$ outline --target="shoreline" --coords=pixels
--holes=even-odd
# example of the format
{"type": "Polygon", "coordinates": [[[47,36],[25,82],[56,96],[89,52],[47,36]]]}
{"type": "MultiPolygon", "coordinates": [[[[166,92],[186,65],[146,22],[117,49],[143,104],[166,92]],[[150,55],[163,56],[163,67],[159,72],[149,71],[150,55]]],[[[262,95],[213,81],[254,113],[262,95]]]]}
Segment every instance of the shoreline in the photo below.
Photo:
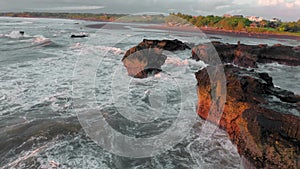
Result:
{"type": "MultiPolygon", "coordinates": [[[[197,27],[173,26],[169,26],[165,24],[158,24],[154,26],[138,26],[138,28],[151,29],[164,30],[181,31],[194,32],[198,32],[200,31],[206,34],[213,35],[219,35],[235,37],[244,37],[260,39],[288,39],[300,41],[300,36],[294,35],[279,34],[269,33],[251,33],[243,31],[226,30],[222,30],[209,27],[205,28],[206,27],[200,27],[202,28],[197,27]]],[[[74,18],[69,18],[47,17],[40,17],[24,16],[20,17],[20,16],[15,17],[7,16],[0,16],[1,17],[22,18],[28,18],[55,19],[59,19],[78,20],[94,22],[98,22],[100,23],[97,23],[85,25],[85,27],[96,29],[99,29],[108,24],[105,24],[100,22],[112,23],[137,23],[146,24],[142,22],[126,22],[110,20],[103,20],[91,18],[80,18],[82,19],[74,18]]],[[[118,26],[108,26],[108,28],[116,29],[125,28],[124,26],[120,25],[118,26]]],[[[154,23],[148,23],[151,24],[156,24],[154,23]]]]}
{"type": "Polygon", "coordinates": [[[269,38],[278,39],[290,39],[300,41],[300,36],[294,35],[275,34],[259,33],[258,33],[238,32],[229,30],[223,30],[211,28],[204,28],[192,27],[172,26],[162,25],[159,25],[155,26],[149,26],[139,27],[142,28],[149,29],[168,30],[179,31],[198,32],[200,31],[206,34],[213,35],[220,35],[236,37],[244,37],[262,39],[271,39],[269,38]]]}
{"type": "MultiPolygon", "coordinates": [[[[200,32],[211,35],[219,35],[235,37],[244,37],[260,39],[288,39],[300,41],[300,36],[294,35],[275,34],[259,33],[258,33],[238,32],[230,30],[223,30],[212,28],[202,28],[194,27],[174,26],[170,26],[163,24],[156,24],[158,25],[144,26],[138,26],[137,28],[149,29],[164,30],[178,31],[187,32],[200,32]]],[[[99,29],[106,25],[107,24],[100,23],[96,24],[84,25],[89,28],[99,29]]],[[[117,28],[111,24],[108,24],[108,27],[112,27],[117,28]]],[[[129,23],[127,22],[114,22],[117,23],[129,23]]],[[[124,26],[119,25],[119,28],[122,28],[124,26]]]]}

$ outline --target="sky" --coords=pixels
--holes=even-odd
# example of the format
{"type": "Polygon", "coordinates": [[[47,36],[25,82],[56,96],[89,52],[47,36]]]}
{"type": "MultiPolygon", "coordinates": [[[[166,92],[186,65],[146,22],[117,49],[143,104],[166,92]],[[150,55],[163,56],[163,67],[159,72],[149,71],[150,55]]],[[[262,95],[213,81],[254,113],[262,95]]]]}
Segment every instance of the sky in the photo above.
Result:
{"type": "Polygon", "coordinates": [[[10,12],[33,11],[37,11],[41,12],[45,11],[50,12],[80,12],[103,13],[111,13],[128,14],[148,12],[166,13],[175,12],[180,12],[193,15],[216,15],[231,14],[236,15],[240,14],[246,16],[261,16],[267,19],[275,18],[279,18],[285,21],[296,21],[300,19],[300,0],[80,0],[7,0],[0,0],[0,12],[10,12]]]}

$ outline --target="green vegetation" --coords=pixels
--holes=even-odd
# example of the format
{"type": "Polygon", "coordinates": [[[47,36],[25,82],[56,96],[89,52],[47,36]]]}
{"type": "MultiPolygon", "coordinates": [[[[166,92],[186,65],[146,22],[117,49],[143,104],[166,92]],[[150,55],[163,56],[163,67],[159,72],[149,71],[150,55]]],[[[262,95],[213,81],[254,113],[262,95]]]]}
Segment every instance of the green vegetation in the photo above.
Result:
{"type": "Polygon", "coordinates": [[[180,13],[171,13],[166,19],[167,24],[185,24],[190,23],[198,27],[207,27],[219,29],[223,30],[238,31],[243,31],[253,33],[277,33],[291,35],[300,35],[300,19],[296,22],[283,22],[279,21],[277,22],[273,22],[265,20],[258,22],[253,22],[246,18],[240,17],[242,16],[223,17],[210,15],[206,16],[196,16],[188,15],[180,13]],[[183,18],[181,19],[178,18],[183,18]]]}
{"type": "Polygon", "coordinates": [[[118,19],[117,21],[124,22],[131,22],[148,23],[164,23],[165,19],[165,16],[163,15],[127,15],[125,16],[124,16],[118,19]]]}
{"type": "Polygon", "coordinates": [[[58,13],[40,12],[27,12],[15,13],[11,12],[9,13],[0,13],[0,16],[17,17],[23,17],[42,18],[55,18],[74,19],[88,20],[101,21],[112,21],[121,17],[125,16],[126,15],[118,14],[101,14],[83,13],[58,13]]]}
{"type": "Polygon", "coordinates": [[[114,21],[116,20],[122,22],[132,22],[155,23],[162,23],[166,22],[170,25],[181,25],[192,24],[198,27],[207,27],[222,30],[237,31],[241,32],[258,33],[272,33],[277,34],[296,35],[300,36],[300,19],[296,22],[280,22],[282,21],[273,22],[265,20],[258,22],[253,22],[248,19],[241,16],[223,17],[211,15],[205,16],[196,16],[188,15],[180,13],[172,13],[168,16],[160,15],[136,15],[114,14],[104,14],[82,13],[61,13],[39,12],[23,12],[17,13],[10,12],[6,13],[0,13],[0,16],[17,17],[47,18],[53,18],[76,19],[80,20],[103,21],[114,21]]]}

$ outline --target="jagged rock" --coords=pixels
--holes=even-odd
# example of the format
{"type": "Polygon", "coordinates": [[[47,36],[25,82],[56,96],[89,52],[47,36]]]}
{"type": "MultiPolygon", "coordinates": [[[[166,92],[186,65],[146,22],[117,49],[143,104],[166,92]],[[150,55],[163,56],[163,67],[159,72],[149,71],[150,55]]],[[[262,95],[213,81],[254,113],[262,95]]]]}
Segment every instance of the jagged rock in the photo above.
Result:
{"type": "Polygon", "coordinates": [[[257,63],[274,63],[274,62],[291,66],[300,66],[300,54],[297,49],[298,48],[288,46],[280,45],[269,46],[261,44],[262,45],[255,45],[233,44],[225,44],[218,42],[213,42],[210,44],[203,44],[193,48],[192,53],[192,59],[207,61],[210,57],[214,50],[217,52],[222,63],[232,63],[239,66],[246,67],[250,67],[252,68],[257,67],[257,63]]]}
{"type": "Polygon", "coordinates": [[[127,70],[129,76],[132,76],[138,78],[145,78],[147,77],[149,73],[155,74],[161,71],[161,67],[165,62],[167,58],[167,56],[163,54],[163,50],[172,51],[190,49],[190,47],[182,42],[176,39],[174,40],[150,40],[144,39],[141,43],[134,47],[133,47],[126,52],[122,60],[123,63],[127,70]]]}
{"type": "Polygon", "coordinates": [[[82,38],[87,37],[89,36],[85,34],[81,34],[77,35],[74,34],[69,37],[74,38],[82,38]]]}
{"type": "Polygon", "coordinates": [[[300,158],[300,117],[293,114],[293,110],[299,113],[299,107],[300,97],[290,92],[274,87],[272,80],[266,73],[258,73],[229,65],[223,66],[227,81],[227,92],[225,105],[221,115],[210,110],[211,106],[216,103],[212,99],[212,95],[218,92],[218,87],[211,87],[210,83],[210,79],[215,77],[208,76],[207,69],[216,69],[224,65],[220,65],[215,67],[211,66],[196,73],[196,77],[198,82],[198,95],[199,99],[198,108],[198,113],[200,117],[208,120],[218,125],[227,131],[232,141],[237,145],[239,153],[252,163],[256,168],[286,168],[293,169],[300,168],[299,164],[300,158]],[[278,97],[278,101],[271,101],[278,97]]]}
{"type": "MultiPolygon", "coordinates": [[[[299,49],[281,45],[276,45],[269,47],[266,45],[245,45],[238,43],[237,45],[223,44],[219,42],[212,42],[212,44],[204,44],[193,48],[191,57],[197,60],[201,60],[211,65],[195,74],[198,82],[198,93],[199,101],[197,110],[200,117],[216,124],[227,131],[232,141],[238,146],[238,150],[241,156],[246,158],[250,164],[258,168],[300,168],[300,116],[300,97],[291,92],[274,87],[271,77],[266,73],[258,73],[253,70],[239,68],[232,65],[224,65],[221,63],[232,63],[244,67],[257,67],[257,63],[271,63],[275,62],[288,65],[300,65],[299,49]],[[218,78],[222,78],[222,72],[224,69],[227,82],[225,84],[218,78]],[[221,60],[214,60],[218,54],[221,60]],[[222,89],[227,88],[227,93],[222,89]]],[[[189,49],[187,45],[177,40],[173,41],[165,40],[161,41],[153,40],[144,40],[140,44],[128,50],[122,60],[130,76],[141,78],[147,77],[149,73],[153,73],[159,72],[166,59],[166,55],[163,55],[162,50],[167,50],[171,51],[189,49]]]]}

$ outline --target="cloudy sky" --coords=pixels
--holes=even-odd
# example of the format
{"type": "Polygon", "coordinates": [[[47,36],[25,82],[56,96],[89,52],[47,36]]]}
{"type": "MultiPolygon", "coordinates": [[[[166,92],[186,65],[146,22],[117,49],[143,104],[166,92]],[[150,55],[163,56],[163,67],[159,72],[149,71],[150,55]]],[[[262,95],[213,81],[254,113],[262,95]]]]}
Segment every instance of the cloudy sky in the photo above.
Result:
{"type": "Polygon", "coordinates": [[[268,19],[270,18],[277,17],[285,21],[297,20],[300,19],[300,0],[80,0],[7,0],[0,0],[0,12],[17,11],[33,11],[74,12],[112,13],[119,13],[128,14],[132,13],[153,12],[165,13],[176,12],[180,12],[195,15],[207,15],[211,14],[218,15],[222,15],[226,13],[231,14],[253,15],[258,16],[262,16],[268,19]]]}

